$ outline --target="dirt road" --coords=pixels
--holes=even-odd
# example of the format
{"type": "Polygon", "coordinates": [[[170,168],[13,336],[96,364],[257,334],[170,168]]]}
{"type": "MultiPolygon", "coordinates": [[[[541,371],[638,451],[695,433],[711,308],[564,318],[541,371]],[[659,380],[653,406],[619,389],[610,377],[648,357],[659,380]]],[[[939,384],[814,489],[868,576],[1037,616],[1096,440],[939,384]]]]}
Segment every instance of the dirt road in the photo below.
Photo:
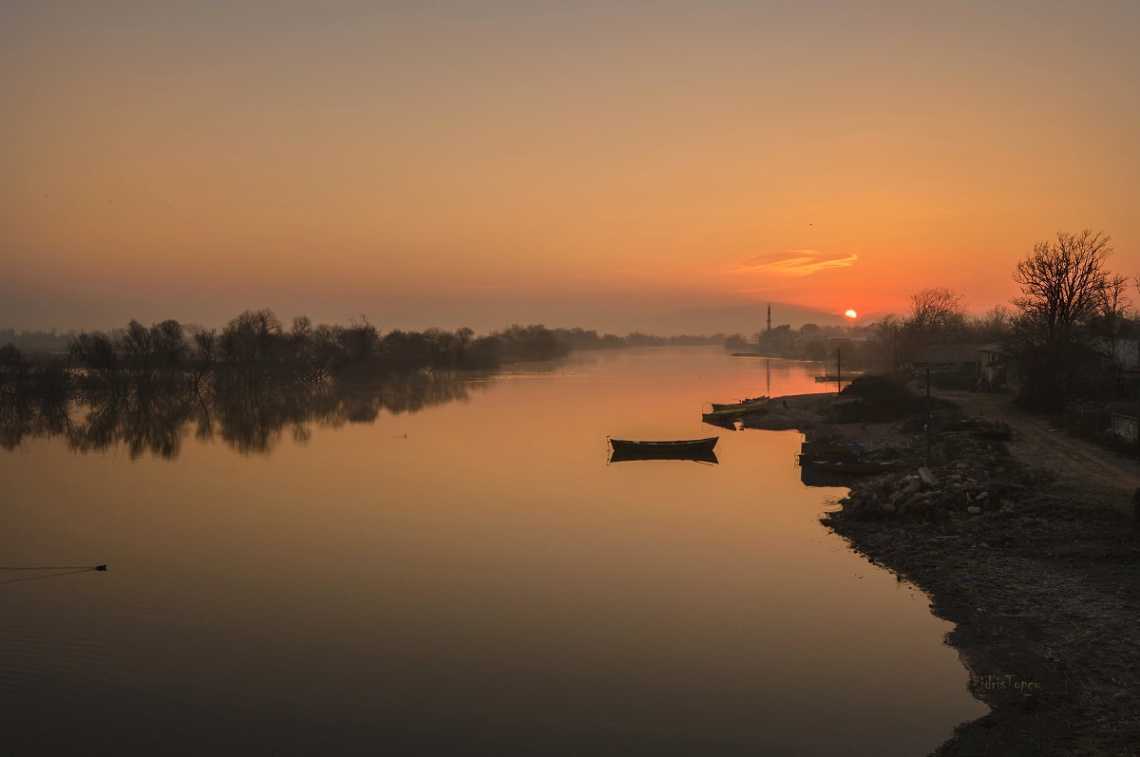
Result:
{"type": "Polygon", "coordinates": [[[979,393],[941,390],[933,392],[936,396],[956,402],[969,415],[981,414],[986,419],[1004,421],[1014,430],[1014,438],[1008,445],[1011,452],[1021,460],[1042,465],[1055,472],[1061,486],[1086,495],[1093,494],[1104,503],[1131,510],[1133,492],[1140,487],[1140,462],[1073,436],[1053,426],[1049,419],[1021,412],[1011,404],[1012,396],[1008,394],[979,393]]]}

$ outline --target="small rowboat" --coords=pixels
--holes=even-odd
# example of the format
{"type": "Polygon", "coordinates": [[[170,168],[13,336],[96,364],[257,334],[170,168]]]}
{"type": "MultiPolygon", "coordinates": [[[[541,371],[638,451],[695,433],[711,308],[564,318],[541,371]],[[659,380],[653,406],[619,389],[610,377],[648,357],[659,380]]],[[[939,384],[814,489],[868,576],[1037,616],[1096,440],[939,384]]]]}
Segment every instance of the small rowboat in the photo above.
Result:
{"type": "Polygon", "coordinates": [[[769,399],[766,395],[761,397],[745,399],[734,403],[711,403],[713,412],[750,412],[765,409],[769,399]]]}
{"type": "Polygon", "coordinates": [[[719,437],[713,437],[704,439],[669,441],[641,441],[609,439],[612,449],[611,462],[635,460],[662,460],[673,459],[718,462],[713,451],[719,437]]]}

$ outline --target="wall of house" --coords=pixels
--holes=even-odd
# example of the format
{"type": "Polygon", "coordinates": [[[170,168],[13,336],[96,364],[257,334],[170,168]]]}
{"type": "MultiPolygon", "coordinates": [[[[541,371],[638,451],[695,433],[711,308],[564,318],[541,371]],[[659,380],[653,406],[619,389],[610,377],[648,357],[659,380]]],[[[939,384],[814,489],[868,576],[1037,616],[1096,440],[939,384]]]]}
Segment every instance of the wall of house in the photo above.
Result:
{"type": "Polygon", "coordinates": [[[1112,432],[1116,435],[1129,441],[1135,443],[1140,439],[1140,418],[1134,416],[1119,414],[1112,414],[1112,432]]]}

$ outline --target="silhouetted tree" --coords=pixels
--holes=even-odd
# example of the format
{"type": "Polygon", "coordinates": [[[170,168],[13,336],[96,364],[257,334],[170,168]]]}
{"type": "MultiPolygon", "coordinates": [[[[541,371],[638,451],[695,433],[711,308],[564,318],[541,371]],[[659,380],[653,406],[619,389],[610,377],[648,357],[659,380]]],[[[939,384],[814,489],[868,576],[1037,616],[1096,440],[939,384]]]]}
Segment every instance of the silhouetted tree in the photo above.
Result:
{"type": "Polygon", "coordinates": [[[128,386],[119,353],[115,345],[107,335],[100,333],[90,334],[82,331],[70,344],[70,354],[82,370],[82,382],[85,387],[115,394],[125,393],[128,386]]]}
{"type": "Polygon", "coordinates": [[[1120,285],[1106,270],[1106,260],[1112,252],[1107,235],[1086,230],[1078,234],[1058,233],[1055,242],[1041,241],[1017,264],[1013,277],[1020,287],[1021,295],[1010,300],[1020,311],[1017,321],[1019,353],[1027,378],[1022,397],[1030,402],[1060,412],[1078,376],[1096,357],[1090,347],[1098,335],[1090,327],[1109,301],[1117,299],[1115,291],[1120,285]]]}

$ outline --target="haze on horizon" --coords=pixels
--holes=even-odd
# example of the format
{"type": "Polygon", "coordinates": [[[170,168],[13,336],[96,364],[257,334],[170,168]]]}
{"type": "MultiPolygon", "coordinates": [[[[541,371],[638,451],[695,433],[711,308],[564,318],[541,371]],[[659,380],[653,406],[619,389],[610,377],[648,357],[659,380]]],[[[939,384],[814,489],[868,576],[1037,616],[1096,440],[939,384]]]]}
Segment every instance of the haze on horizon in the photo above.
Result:
{"type": "Polygon", "coordinates": [[[1140,273],[1140,50],[1140,6],[1126,2],[796,3],[708,1],[270,2],[112,2],[13,2],[0,5],[0,328],[107,328],[171,318],[214,326],[250,307],[337,323],[364,314],[381,329],[471,326],[481,331],[520,322],[626,331],[674,310],[788,302],[836,313],[903,311],[907,296],[928,285],[955,288],[976,311],[1009,301],[1013,266],[1036,242],[1062,231],[1103,230],[1114,239],[1113,271],[1140,273]]]}

